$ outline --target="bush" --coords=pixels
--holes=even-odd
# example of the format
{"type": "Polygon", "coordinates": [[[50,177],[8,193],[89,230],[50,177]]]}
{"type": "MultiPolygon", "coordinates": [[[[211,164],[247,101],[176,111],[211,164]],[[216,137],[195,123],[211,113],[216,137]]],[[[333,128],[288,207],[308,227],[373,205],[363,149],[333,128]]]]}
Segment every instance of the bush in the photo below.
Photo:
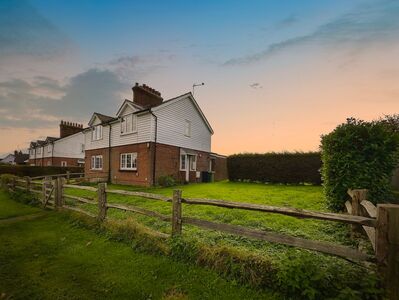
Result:
{"type": "Polygon", "coordinates": [[[158,179],[158,184],[163,187],[169,187],[177,185],[175,179],[171,176],[166,175],[164,176],[160,176],[158,179]]]}
{"type": "Polygon", "coordinates": [[[242,180],[275,183],[293,184],[310,183],[319,185],[321,182],[321,176],[319,170],[321,167],[321,162],[320,153],[314,152],[305,153],[301,152],[290,153],[286,152],[284,153],[247,154],[240,154],[232,155],[227,158],[227,164],[229,180],[233,181],[242,180]]]}
{"type": "Polygon", "coordinates": [[[0,165],[0,174],[10,174],[15,175],[21,177],[28,176],[32,177],[48,175],[65,174],[68,170],[72,173],[84,173],[84,167],[68,167],[46,166],[39,166],[17,165],[12,165],[6,164],[8,165],[0,165]]]}
{"type": "Polygon", "coordinates": [[[6,186],[7,188],[7,184],[11,183],[11,181],[15,178],[17,177],[11,174],[1,174],[0,177],[1,187],[5,188],[6,186]]]}
{"type": "Polygon", "coordinates": [[[323,163],[322,172],[324,189],[328,205],[332,210],[339,211],[343,209],[345,201],[349,199],[347,192],[348,189],[359,189],[363,188],[369,190],[368,197],[374,204],[388,200],[392,197],[391,188],[391,180],[393,172],[398,164],[399,154],[399,131],[392,122],[387,119],[377,121],[367,122],[350,118],[347,122],[340,125],[332,132],[327,135],[322,136],[321,144],[322,158],[323,163]]]}

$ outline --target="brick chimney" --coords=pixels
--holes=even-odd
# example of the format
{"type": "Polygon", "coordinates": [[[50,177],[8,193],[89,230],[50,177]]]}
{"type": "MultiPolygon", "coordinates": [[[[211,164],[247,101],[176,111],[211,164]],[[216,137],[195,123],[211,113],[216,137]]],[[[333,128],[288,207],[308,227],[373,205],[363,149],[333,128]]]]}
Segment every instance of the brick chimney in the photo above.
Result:
{"type": "Polygon", "coordinates": [[[82,131],[83,129],[83,125],[81,124],[69,122],[61,120],[60,127],[60,138],[63,138],[71,135],[82,131]]]}
{"type": "Polygon", "coordinates": [[[145,108],[148,108],[160,105],[162,103],[163,99],[160,92],[150,87],[145,84],[141,85],[138,84],[140,83],[136,83],[134,87],[132,88],[133,92],[133,102],[145,108]]]}

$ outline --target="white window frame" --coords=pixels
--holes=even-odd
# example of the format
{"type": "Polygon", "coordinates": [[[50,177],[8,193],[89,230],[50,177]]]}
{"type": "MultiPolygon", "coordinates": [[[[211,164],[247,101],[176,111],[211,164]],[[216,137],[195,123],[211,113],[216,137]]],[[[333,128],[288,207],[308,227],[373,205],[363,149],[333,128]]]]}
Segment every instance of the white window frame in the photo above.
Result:
{"type": "Polygon", "coordinates": [[[185,120],[184,129],[184,135],[187,137],[191,137],[191,121],[189,120],[185,120]]]}
{"type": "Polygon", "coordinates": [[[67,161],[61,161],[61,167],[67,167],[67,161]]]}
{"type": "Polygon", "coordinates": [[[180,171],[186,171],[187,169],[187,155],[185,154],[180,154],[180,171]],[[183,160],[184,162],[184,168],[183,165],[183,160]],[[184,160],[182,159],[184,156],[184,160]]]}
{"type": "Polygon", "coordinates": [[[97,125],[93,127],[92,132],[92,141],[94,141],[101,140],[103,137],[103,126],[101,125],[97,125]]]}
{"type": "Polygon", "coordinates": [[[81,152],[84,153],[85,151],[85,145],[83,142],[81,145],[81,152]]]}
{"type": "Polygon", "coordinates": [[[103,166],[103,156],[101,155],[93,155],[95,156],[91,156],[91,170],[102,170],[103,166]]]}
{"type": "Polygon", "coordinates": [[[51,144],[47,145],[47,152],[50,153],[51,153],[51,144]]]}
{"type": "Polygon", "coordinates": [[[37,154],[41,154],[41,147],[37,149],[37,154]]]}
{"type": "Polygon", "coordinates": [[[137,115],[135,114],[130,114],[128,115],[122,116],[120,120],[120,129],[121,135],[131,134],[132,133],[136,133],[137,131],[137,115]]]}
{"type": "Polygon", "coordinates": [[[121,153],[120,156],[120,170],[137,170],[137,152],[134,152],[130,153],[121,153]],[[128,164],[129,158],[130,156],[130,164],[128,164]]]}
{"type": "Polygon", "coordinates": [[[51,166],[51,161],[47,161],[47,166],[51,166]]]}
{"type": "Polygon", "coordinates": [[[190,165],[189,167],[190,171],[196,171],[197,169],[196,170],[197,164],[197,155],[191,155],[191,159],[189,159],[190,165]],[[193,159],[194,157],[194,161],[193,159]]]}

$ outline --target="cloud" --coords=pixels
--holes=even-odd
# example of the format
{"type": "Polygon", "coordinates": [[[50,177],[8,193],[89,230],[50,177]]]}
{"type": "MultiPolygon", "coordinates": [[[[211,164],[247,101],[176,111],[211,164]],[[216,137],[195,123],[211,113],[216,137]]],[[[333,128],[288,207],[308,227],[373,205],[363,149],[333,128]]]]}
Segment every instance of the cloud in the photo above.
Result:
{"type": "Polygon", "coordinates": [[[343,45],[348,45],[360,49],[366,47],[370,44],[376,42],[380,42],[384,43],[388,40],[396,40],[399,36],[399,1],[393,0],[388,0],[376,3],[360,6],[351,12],[343,15],[336,19],[320,26],[312,33],[281,41],[270,45],[264,50],[254,54],[228,60],[223,65],[227,66],[253,63],[258,61],[267,59],[283,51],[296,47],[308,44],[319,44],[328,46],[343,45]]]}
{"type": "Polygon", "coordinates": [[[256,89],[263,88],[263,87],[260,83],[256,82],[249,85],[249,86],[254,89],[256,89]]]}
{"type": "Polygon", "coordinates": [[[120,94],[127,91],[130,87],[121,82],[116,74],[108,70],[90,69],[71,78],[66,85],[62,85],[56,80],[45,77],[36,77],[30,82],[20,79],[16,79],[0,82],[0,113],[1,125],[10,127],[27,128],[54,127],[62,119],[87,123],[92,113],[96,111],[108,114],[114,115],[121,100],[120,94]]]}
{"type": "Polygon", "coordinates": [[[293,14],[292,14],[287,17],[283,19],[276,24],[276,28],[282,28],[289,27],[297,23],[299,20],[297,16],[293,14]]]}
{"type": "Polygon", "coordinates": [[[0,0],[0,56],[5,56],[26,55],[45,58],[63,54],[71,49],[71,44],[67,36],[48,20],[41,15],[27,0],[0,0]]]}

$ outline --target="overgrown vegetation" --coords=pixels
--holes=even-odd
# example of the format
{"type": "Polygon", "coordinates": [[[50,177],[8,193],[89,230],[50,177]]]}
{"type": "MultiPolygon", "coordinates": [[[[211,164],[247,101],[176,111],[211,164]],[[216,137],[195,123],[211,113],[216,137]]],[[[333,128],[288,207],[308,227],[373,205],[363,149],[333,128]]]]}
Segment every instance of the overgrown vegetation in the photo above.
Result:
{"type": "MultiPolygon", "coordinates": [[[[298,299],[321,299],[336,298],[347,299],[349,294],[351,299],[378,299],[381,291],[378,287],[378,281],[372,269],[365,269],[341,259],[313,252],[212,231],[207,231],[188,225],[184,226],[183,237],[169,240],[154,238],[155,234],[149,239],[143,238],[143,228],[148,228],[165,233],[170,233],[170,224],[156,219],[131,213],[110,209],[108,213],[109,218],[122,221],[116,235],[120,240],[128,239],[139,240],[133,243],[135,249],[145,251],[154,251],[172,256],[178,261],[184,261],[207,267],[240,284],[248,284],[258,288],[267,289],[271,287],[286,296],[298,299]],[[134,218],[135,222],[129,221],[133,229],[124,229],[123,220],[134,218]]],[[[270,230],[301,237],[341,244],[356,246],[357,242],[349,238],[348,226],[332,222],[312,220],[303,220],[291,217],[264,213],[203,206],[183,205],[183,215],[213,221],[246,226],[257,229],[270,230]]],[[[322,211],[327,211],[320,186],[271,185],[247,183],[217,182],[219,183],[188,185],[176,187],[183,190],[183,197],[194,197],[220,199],[285,206],[322,211]]],[[[136,197],[108,194],[108,201],[112,203],[130,204],[168,215],[172,212],[170,203],[136,197]]],[[[110,184],[107,188],[139,190],[171,196],[174,188],[145,188],[114,185],[110,184]]],[[[68,194],[95,198],[95,194],[88,191],[66,189],[68,194]]],[[[85,209],[96,214],[96,206],[80,205],[85,209]]],[[[71,201],[69,205],[78,205],[71,201]]]]}
{"type": "Polygon", "coordinates": [[[22,177],[27,176],[34,177],[39,176],[59,174],[65,174],[67,170],[73,173],[79,173],[84,172],[84,167],[68,167],[46,166],[40,166],[18,165],[0,164],[0,174],[10,174],[22,177]]]}
{"type": "Polygon", "coordinates": [[[347,122],[340,125],[332,132],[322,137],[321,146],[323,166],[322,168],[323,184],[326,198],[328,202],[328,206],[335,211],[343,210],[345,201],[349,199],[347,192],[348,188],[369,189],[368,199],[374,203],[386,201],[392,199],[391,186],[391,180],[394,169],[398,166],[399,160],[399,127],[395,121],[399,120],[399,116],[396,117],[389,117],[376,121],[368,122],[351,118],[347,119],[347,122]]]}
{"type": "Polygon", "coordinates": [[[316,152],[293,152],[295,153],[283,152],[285,153],[245,154],[238,154],[232,155],[227,158],[227,164],[229,179],[232,181],[248,181],[268,183],[300,184],[309,183],[318,185],[321,184],[321,176],[319,171],[321,167],[321,162],[320,153],[316,152]]]}
{"type": "Polygon", "coordinates": [[[176,181],[172,176],[164,175],[158,177],[158,182],[159,186],[164,187],[169,187],[174,186],[176,185],[176,181]]]}

